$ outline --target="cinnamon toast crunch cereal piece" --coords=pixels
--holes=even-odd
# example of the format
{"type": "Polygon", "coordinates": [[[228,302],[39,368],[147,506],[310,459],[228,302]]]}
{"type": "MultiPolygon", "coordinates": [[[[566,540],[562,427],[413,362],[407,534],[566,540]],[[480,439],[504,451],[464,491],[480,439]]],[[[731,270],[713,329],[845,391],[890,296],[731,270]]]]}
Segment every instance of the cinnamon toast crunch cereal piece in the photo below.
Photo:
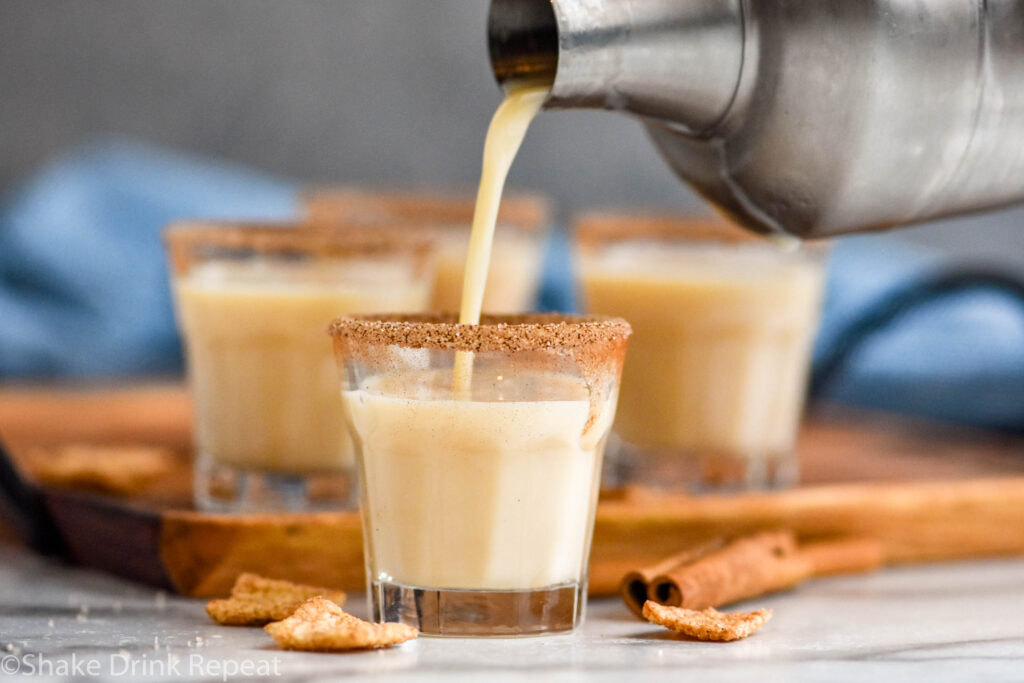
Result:
{"type": "Polygon", "coordinates": [[[230,599],[211,600],[206,607],[207,613],[218,623],[224,625],[243,625],[258,626],[287,618],[303,603],[313,597],[322,596],[327,600],[338,605],[344,604],[346,597],[344,592],[321,587],[308,586],[287,581],[270,579],[250,573],[244,573],[239,575],[232,589],[230,599]]]}
{"type": "Polygon", "coordinates": [[[265,629],[281,647],[291,650],[329,652],[381,648],[399,644],[417,637],[418,631],[409,625],[397,623],[370,623],[346,613],[336,604],[322,597],[315,597],[304,603],[288,618],[268,624],[265,629]]]}
{"type": "Polygon", "coordinates": [[[31,471],[43,483],[58,486],[95,491],[120,496],[130,496],[175,468],[176,460],[174,454],[163,448],[143,446],[103,446],[74,444],[52,449],[39,449],[33,452],[31,471]]]}
{"type": "Polygon", "coordinates": [[[739,640],[749,636],[761,628],[772,616],[771,610],[764,609],[751,612],[720,612],[713,608],[697,610],[662,605],[648,600],[643,607],[643,616],[649,621],[674,631],[702,641],[718,641],[723,642],[739,640]]]}

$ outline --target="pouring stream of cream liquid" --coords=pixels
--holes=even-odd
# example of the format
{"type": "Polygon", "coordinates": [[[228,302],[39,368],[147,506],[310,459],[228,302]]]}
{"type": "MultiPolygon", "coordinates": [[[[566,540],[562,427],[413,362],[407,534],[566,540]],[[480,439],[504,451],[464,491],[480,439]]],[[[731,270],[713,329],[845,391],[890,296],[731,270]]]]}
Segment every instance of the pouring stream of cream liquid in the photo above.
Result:
{"type": "MultiPolygon", "coordinates": [[[[531,121],[539,111],[549,91],[549,86],[525,85],[510,88],[493,116],[485,139],[481,177],[477,196],[464,277],[459,320],[461,324],[479,324],[495,229],[505,180],[531,121]]],[[[458,397],[468,398],[470,394],[473,357],[472,352],[456,352],[453,372],[453,392],[458,397]]]]}

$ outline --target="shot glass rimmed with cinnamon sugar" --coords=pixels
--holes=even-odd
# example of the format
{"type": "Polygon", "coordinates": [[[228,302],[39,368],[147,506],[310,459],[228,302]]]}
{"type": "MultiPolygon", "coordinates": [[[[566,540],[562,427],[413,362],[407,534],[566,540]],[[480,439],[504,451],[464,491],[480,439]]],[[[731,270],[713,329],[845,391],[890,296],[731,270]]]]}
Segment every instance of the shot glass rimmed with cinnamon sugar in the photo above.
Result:
{"type": "Polygon", "coordinates": [[[195,221],[172,224],[164,234],[171,265],[177,317],[186,350],[189,382],[194,406],[195,442],[195,501],[200,510],[238,512],[353,507],[353,449],[345,428],[331,344],[323,332],[336,315],[371,310],[426,310],[433,276],[428,243],[407,240],[407,235],[360,228],[313,230],[296,225],[195,221]]]}
{"type": "Polygon", "coordinates": [[[369,594],[375,620],[412,624],[427,636],[518,636],[572,631],[581,621],[585,605],[587,566],[604,446],[614,416],[620,374],[631,327],[619,318],[538,315],[484,316],[481,325],[458,325],[454,316],[361,316],[338,319],[332,326],[338,361],[343,371],[343,401],[357,453],[369,594]],[[458,354],[472,354],[471,375],[459,377],[458,354]]]}
{"type": "Polygon", "coordinates": [[[615,430],[619,443],[612,458],[619,483],[635,483],[667,489],[710,491],[782,488],[796,484],[799,472],[795,442],[803,406],[812,346],[818,327],[827,252],[823,245],[781,241],[752,234],[721,219],[705,219],[669,214],[605,212],[582,215],[574,221],[578,278],[586,310],[627,317],[635,329],[630,359],[625,368],[615,430]]]}
{"type": "MultiPolygon", "coordinates": [[[[431,310],[459,311],[468,242],[475,204],[473,196],[441,192],[348,188],[310,189],[303,198],[309,221],[316,225],[331,225],[335,223],[373,225],[381,224],[400,225],[419,235],[429,235],[435,246],[436,268],[431,310]]],[[[502,198],[495,235],[494,252],[502,256],[491,262],[482,310],[494,313],[517,313],[532,310],[536,299],[546,235],[550,222],[550,202],[540,194],[508,193],[502,198]]]]}

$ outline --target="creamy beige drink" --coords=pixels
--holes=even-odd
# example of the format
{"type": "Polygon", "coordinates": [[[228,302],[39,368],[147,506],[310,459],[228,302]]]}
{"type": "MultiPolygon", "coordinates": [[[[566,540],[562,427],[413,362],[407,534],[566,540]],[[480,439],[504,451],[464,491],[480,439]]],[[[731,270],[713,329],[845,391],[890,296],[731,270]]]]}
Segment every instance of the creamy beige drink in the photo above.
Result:
{"type": "MultiPolygon", "coordinates": [[[[485,143],[483,167],[467,255],[458,323],[450,317],[343,318],[332,327],[340,364],[345,368],[344,401],[358,456],[371,601],[376,619],[409,622],[428,635],[520,635],[571,630],[580,622],[585,596],[586,567],[605,439],[614,415],[618,380],[630,326],[625,321],[531,316],[481,317],[503,183],[528,126],[547,95],[546,87],[511,90],[494,115],[485,143]]],[[[516,257],[502,252],[501,260],[516,257]]]]}
{"type": "MultiPolygon", "coordinates": [[[[374,191],[351,188],[332,190],[314,190],[306,196],[305,203],[310,220],[313,224],[328,225],[336,223],[401,226],[418,234],[429,234],[435,246],[436,268],[430,310],[455,311],[460,307],[470,228],[474,211],[474,200],[450,194],[429,194],[415,191],[403,192],[374,191]]],[[[512,313],[530,310],[534,303],[542,257],[544,232],[549,220],[548,202],[542,197],[528,194],[514,194],[502,199],[494,236],[495,250],[502,256],[491,263],[486,283],[483,310],[495,313],[512,313]]]]}
{"type": "MultiPolygon", "coordinates": [[[[542,256],[542,244],[538,236],[515,231],[501,231],[499,227],[494,239],[494,250],[502,256],[492,262],[487,275],[482,309],[494,313],[513,313],[531,310],[534,304],[542,256]]],[[[437,267],[431,306],[433,310],[454,311],[459,309],[462,292],[464,271],[468,253],[465,235],[454,235],[450,233],[439,237],[437,253],[437,267]]]]}
{"type": "Polygon", "coordinates": [[[329,321],[341,314],[394,310],[424,310],[428,294],[425,283],[415,281],[400,266],[387,267],[377,263],[295,264],[254,261],[238,263],[205,263],[177,281],[176,294],[189,358],[197,443],[201,451],[220,463],[284,473],[330,471],[351,466],[352,452],[337,397],[337,371],[325,329],[329,321]]]}
{"type": "Polygon", "coordinates": [[[495,382],[476,380],[471,401],[452,399],[450,372],[429,371],[371,378],[355,391],[345,392],[345,402],[355,431],[362,444],[368,522],[375,530],[371,563],[372,576],[408,586],[476,590],[517,590],[547,588],[578,581],[584,566],[604,438],[610,424],[615,398],[603,404],[599,418],[587,426],[590,405],[586,386],[580,379],[552,374],[522,374],[495,382]]]}
{"type": "Polygon", "coordinates": [[[338,374],[326,328],[340,314],[387,310],[424,311],[430,294],[430,273],[423,269],[424,246],[388,246],[377,233],[365,239],[356,233],[314,234],[294,228],[270,228],[217,225],[183,225],[168,231],[168,242],[176,272],[174,286],[177,314],[186,350],[193,403],[197,462],[196,497],[200,507],[223,510],[301,508],[314,497],[327,506],[346,493],[354,456],[337,390],[338,374]],[[312,493],[311,486],[323,489],[328,480],[317,475],[332,475],[328,489],[312,493]]]}
{"type": "MultiPolygon", "coordinates": [[[[549,91],[549,86],[523,86],[510,89],[494,114],[485,139],[482,168],[465,265],[458,322],[471,325],[478,324],[482,313],[495,234],[505,180],[530,124],[539,111],[549,91]]],[[[456,355],[453,373],[453,386],[458,394],[467,395],[472,379],[472,354],[461,352],[456,355]]]]}
{"type": "Polygon", "coordinates": [[[450,635],[509,635],[570,630],[582,616],[587,562],[605,442],[612,423],[629,325],[621,320],[547,316],[484,316],[478,325],[457,324],[453,316],[421,316],[364,316],[338,319],[332,327],[340,364],[344,367],[343,404],[357,453],[370,596],[376,618],[413,624],[424,633],[450,635]],[[458,388],[452,372],[460,353],[473,357],[470,389],[458,388]]]}
{"type": "Polygon", "coordinates": [[[750,238],[730,243],[709,238],[687,240],[643,239],[642,226],[635,240],[627,237],[628,220],[623,218],[621,239],[581,248],[579,267],[585,304],[592,311],[627,317],[634,329],[630,357],[625,367],[615,430],[630,445],[646,450],[710,459],[791,459],[803,403],[812,343],[817,329],[824,273],[818,258],[750,238]]]}

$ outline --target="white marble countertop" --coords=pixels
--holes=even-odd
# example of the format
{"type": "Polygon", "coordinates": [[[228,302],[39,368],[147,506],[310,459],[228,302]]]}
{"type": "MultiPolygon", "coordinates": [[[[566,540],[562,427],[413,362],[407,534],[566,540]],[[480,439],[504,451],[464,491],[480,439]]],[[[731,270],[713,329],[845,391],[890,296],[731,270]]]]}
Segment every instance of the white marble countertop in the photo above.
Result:
{"type": "MultiPolygon", "coordinates": [[[[751,606],[774,608],[774,618],[761,632],[742,642],[719,644],[675,640],[660,628],[636,620],[617,599],[592,601],[585,627],[574,635],[523,639],[421,639],[392,650],[331,655],[279,651],[262,629],[218,627],[205,616],[202,601],[170,596],[95,572],[64,566],[18,549],[0,546],[0,659],[0,678],[19,672],[41,680],[63,678],[64,674],[115,680],[156,680],[194,678],[245,680],[248,676],[273,680],[332,680],[342,676],[407,680],[527,680],[548,679],[616,681],[646,675],[699,680],[872,681],[1024,681],[1024,558],[899,568],[864,576],[818,580],[788,594],[752,601],[751,606]]],[[[363,616],[366,604],[356,595],[348,609],[363,616]]]]}

